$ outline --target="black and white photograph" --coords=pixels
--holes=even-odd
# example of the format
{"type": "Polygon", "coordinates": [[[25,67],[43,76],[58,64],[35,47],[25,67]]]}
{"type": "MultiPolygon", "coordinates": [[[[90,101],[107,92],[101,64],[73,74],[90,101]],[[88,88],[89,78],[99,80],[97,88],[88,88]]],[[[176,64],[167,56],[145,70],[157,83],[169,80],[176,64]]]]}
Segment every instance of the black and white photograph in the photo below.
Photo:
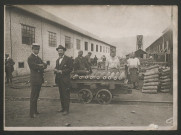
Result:
{"type": "Polygon", "coordinates": [[[177,130],[178,116],[177,112],[178,100],[177,67],[178,53],[178,7],[175,5],[4,5],[4,95],[3,122],[5,131],[90,131],[95,131],[99,130],[104,131],[145,130],[177,130]]]}

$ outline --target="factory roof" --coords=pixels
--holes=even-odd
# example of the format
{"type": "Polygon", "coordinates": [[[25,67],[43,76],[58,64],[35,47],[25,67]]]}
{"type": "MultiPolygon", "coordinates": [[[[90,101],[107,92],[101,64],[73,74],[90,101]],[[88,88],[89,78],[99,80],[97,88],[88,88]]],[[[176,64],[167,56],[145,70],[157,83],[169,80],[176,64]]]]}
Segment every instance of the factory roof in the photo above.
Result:
{"type": "Polygon", "coordinates": [[[14,5],[12,6],[23,10],[38,16],[45,19],[58,24],[67,28],[74,31],[79,33],[83,35],[98,41],[103,43],[112,47],[116,47],[112,45],[103,41],[97,36],[91,33],[76,26],[56,16],[42,9],[35,5],[31,6],[33,5],[14,5]]]}

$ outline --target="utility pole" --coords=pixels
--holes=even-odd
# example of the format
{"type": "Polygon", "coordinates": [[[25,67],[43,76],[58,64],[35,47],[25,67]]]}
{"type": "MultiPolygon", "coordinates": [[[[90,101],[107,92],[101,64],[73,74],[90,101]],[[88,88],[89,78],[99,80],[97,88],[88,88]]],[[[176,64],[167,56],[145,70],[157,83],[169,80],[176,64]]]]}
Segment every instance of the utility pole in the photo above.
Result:
{"type": "Polygon", "coordinates": [[[170,61],[169,65],[170,63],[170,67],[171,81],[171,87],[170,91],[172,95],[173,93],[173,6],[171,6],[171,25],[170,38],[170,61]]]}

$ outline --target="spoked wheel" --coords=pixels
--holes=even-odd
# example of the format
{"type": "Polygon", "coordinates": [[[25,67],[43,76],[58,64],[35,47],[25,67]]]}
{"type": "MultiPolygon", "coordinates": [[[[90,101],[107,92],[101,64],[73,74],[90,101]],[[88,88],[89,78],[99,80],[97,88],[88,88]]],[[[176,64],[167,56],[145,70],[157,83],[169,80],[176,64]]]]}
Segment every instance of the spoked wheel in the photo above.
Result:
{"type": "Polygon", "coordinates": [[[110,103],[112,99],[112,95],[110,91],[106,89],[102,89],[98,91],[96,95],[96,100],[101,104],[109,104],[110,103]]]}
{"type": "Polygon", "coordinates": [[[92,92],[88,89],[81,89],[78,93],[78,97],[80,102],[85,103],[90,103],[91,102],[93,97],[92,92]]]}

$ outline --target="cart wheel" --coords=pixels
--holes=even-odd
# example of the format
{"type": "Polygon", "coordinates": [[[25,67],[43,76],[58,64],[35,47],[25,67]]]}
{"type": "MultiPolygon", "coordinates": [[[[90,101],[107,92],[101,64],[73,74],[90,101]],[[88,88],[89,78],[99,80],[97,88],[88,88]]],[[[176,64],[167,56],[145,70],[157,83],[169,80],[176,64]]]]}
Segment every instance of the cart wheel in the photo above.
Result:
{"type": "Polygon", "coordinates": [[[112,99],[112,95],[110,91],[106,89],[102,89],[98,91],[96,95],[96,100],[101,104],[109,104],[110,103],[112,99]]]}
{"type": "Polygon", "coordinates": [[[80,101],[80,102],[85,103],[90,103],[92,101],[93,97],[92,92],[88,89],[81,89],[78,93],[78,97],[80,101]]]}

